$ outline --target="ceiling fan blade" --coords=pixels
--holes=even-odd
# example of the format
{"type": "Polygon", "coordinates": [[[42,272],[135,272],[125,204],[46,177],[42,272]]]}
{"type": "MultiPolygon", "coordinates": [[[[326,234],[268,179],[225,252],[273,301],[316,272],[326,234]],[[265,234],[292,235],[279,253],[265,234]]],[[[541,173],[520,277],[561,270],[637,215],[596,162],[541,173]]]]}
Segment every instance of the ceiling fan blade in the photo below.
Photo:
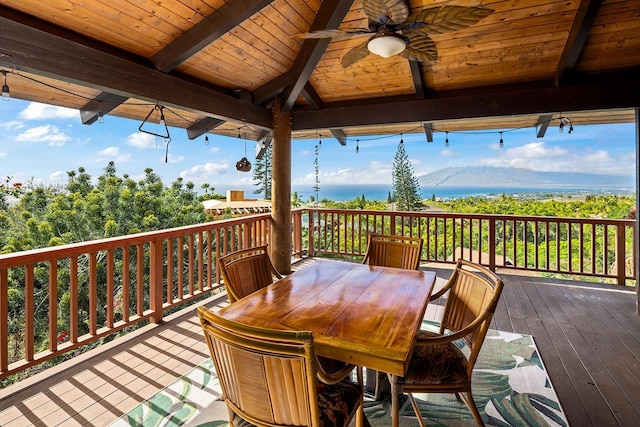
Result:
{"type": "Polygon", "coordinates": [[[356,62],[364,58],[369,55],[369,51],[367,47],[368,40],[351,49],[342,57],[341,62],[344,69],[352,65],[356,62]]]}
{"type": "Polygon", "coordinates": [[[335,40],[342,40],[359,36],[364,35],[369,35],[372,33],[366,29],[328,29],[326,30],[321,30],[305,33],[300,34],[295,37],[306,39],[314,39],[331,38],[335,40]]]}
{"type": "Polygon", "coordinates": [[[418,31],[409,31],[402,35],[408,39],[408,43],[406,49],[400,53],[401,56],[407,59],[420,62],[427,61],[435,61],[438,57],[437,49],[434,41],[429,36],[422,32],[418,31]]]}
{"type": "Polygon", "coordinates": [[[459,30],[473,25],[495,11],[493,9],[480,7],[454,6],[430,7],[410,15],[402,26],[403,29],[414,30],[420,29],[423,32],[431,34],[440,34],[459,30]]]}
{"type": "Polygon", "coordinates": [[[405,21],[409,15],[410,9],[406,0],[363,0],[363,9],[369,20],[383,25],[387,24],[396,25],[405,21]]]}

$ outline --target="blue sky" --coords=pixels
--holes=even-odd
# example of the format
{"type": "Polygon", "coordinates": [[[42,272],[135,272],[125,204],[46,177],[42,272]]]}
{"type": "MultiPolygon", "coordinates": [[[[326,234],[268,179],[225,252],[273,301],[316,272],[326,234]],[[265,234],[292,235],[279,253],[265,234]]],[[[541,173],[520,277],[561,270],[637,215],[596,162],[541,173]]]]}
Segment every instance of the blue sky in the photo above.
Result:
{"type": "MultiPolygon", "coordinates": [[[[109,161],[114,161],[119,175],[126,174],[136,179],[143,177],[145,168],[153,168],[167,186],[178,177],[194,182],[199,192],[203,183],[209,183],[219,194],[231,189],[253,189],[253,172],[245,173],[236,171],[235,164],[245,153],[244,140],[210,135],[206,145],[203,137],[189,141],[185,130],[170,128],[171,139],[168,160],[165,164],[165,144],[163,139],[139,132],[140,122],[106,115],[102,124],[82,125],[78,111],[12,99],[0,104],[0,128],[4,135],[0,150],[0,177],[11,177],[13,182],[34,182],[38,184],[65,184],[68,172],[82,166],[95,178],[101,174],[109,161]]],[[[449,133],[449,148],[445,147],[443,132],[434,133],[434,143],[427,143],[423,133],[402,135],[417,176],[450,166],[508,166],[543,171],[568,171],[635,176],[635,124],[582,126],[574,122],[574,133],[559,132],[557,126],[550,126],[544,138],[536,139],[534,127],[519,130],[497,129],[489,133],[449,133]],[[503,131],[504,148],[499,147],[499,131],[503,131]]],[[[359,138],[359,153],[355,151],[356,141],[351,139],[344,147],[324,133],[318,161],[321,185],[350,184],[390,184],[393,158],[400,139],[399,135],[359,138]]],[[[292,142],[292,182],[294,186],[313,187],[315,181],[314,166],[314,149],[318,139],[292,142]]],[[[255,142],[247,141],[246,156],[254,163],[255,142]]]]}

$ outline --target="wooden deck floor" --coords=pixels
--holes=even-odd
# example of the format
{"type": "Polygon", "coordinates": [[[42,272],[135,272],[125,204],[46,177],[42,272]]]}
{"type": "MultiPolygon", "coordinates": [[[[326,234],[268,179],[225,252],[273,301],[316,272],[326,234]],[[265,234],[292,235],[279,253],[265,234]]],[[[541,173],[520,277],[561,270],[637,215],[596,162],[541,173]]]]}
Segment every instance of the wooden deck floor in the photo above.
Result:
{"type": "MultiPolygon", "coordinates": [[[[498,272],[505,281],[504,292],[494,319],[494,329],[533,335],[571,426],[630,426],[640,424],[640,317],[636,313],[636,296],[633,290],[613,286],[593,285],[580,282],[538,278],[498,272]]],[[[194,309],[190,308],[168,318],[162,325],[149,327],[23,382],[0,390],[0,422],[1,426],[107,425],[172,382],[209,356],[194,309]]],[[[450,268],[437,269],[440,283],[450,274],[450,268]]],[[[226,298],[206,301],[209,306],[226,305],[226,298]]],[[[429,315],[435,318],[438,307],[430,307],[429,315]]]]}

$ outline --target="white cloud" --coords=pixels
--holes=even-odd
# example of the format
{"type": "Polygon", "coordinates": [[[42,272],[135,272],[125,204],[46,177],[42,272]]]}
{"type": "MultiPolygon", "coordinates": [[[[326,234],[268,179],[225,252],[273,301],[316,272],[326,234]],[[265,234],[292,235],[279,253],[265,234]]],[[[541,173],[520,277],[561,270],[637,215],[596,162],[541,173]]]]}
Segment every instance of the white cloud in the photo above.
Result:
{"type": "Polygon", "coordinates": [[[0,123],[0,128],[6,129],[9,130],[17,129],[21,129],[25,127],[24,123],[21,121],[15,120],[11,120],[11,121],[0,123]]]}
{"type": "Polygon", "coordinates": [[[158,148],[158,144],[156,140],[156,137],[150,134],[145,133],[141,132],[137,132],[129,135],[127,139],[127,143],[132,146],[139,148],[158,148]]]}
{"type": "Polygon", "coordinates": [[[214,147],[211,147],[209,151],[214,154],[218,153],[220,151],[220,147],[216,147],[218,146],[214,147]]]}
{"type": "Polygon", "coordinates": [[[176,156],[169,154],[168,155],[168,163],[179,163],[184,161],[185,160],[184,156],[176,156]]]}
{"type": "Polygon", "coordinates": [[[491,157],[479,159],[478,164],[491,166],[508,167],[548,172],[575,172],[618,175],[633,173],[634,158],[614,158],[606,150],[599,150],[595,151],[589,148],[581,150],[568,150],[561,147],[548,145],[544,142],[535,142],[512,148],[503,151],[499,150],[493,153],[491,157]]]}
{"type": "Polygon", "coordinates": [[[217,175],[226,174],[229,168],[229,164],[226,160],[220,163],[214,163],[210,162],[192,167],[179,173],[179,177],[183,178],[184,181],[190,181],[195,184],[199,184],[212,181],[212,177],[217,175]]]}
{"type": "Polygon", "coordinates": [[[16,136],[15,139],[18,142],[46,142],[51,146],[61,147],[67,142],[71,140],[71,138],[62,132],[58,127],[51,125],[45,125],[28,129],[24,132],[16,136]]]}
{"type": "Polygon", "coordinates": [[[458,157],[458,154],[452,150],[448,148],[445,148],[439,152],[439,155],[443,157],[458,157]]]}
{"type": "Polygon", "coordinates": [[[74,118],[76,119],[80,117],[78,110],[67,108],[31,102],[27,107],[18,114],[19,118],[27,120],[37,120],[60,119],[70,119],[74,118]]]}
{"type": "MultiPolygon", "coordinates": [[[[346,168],[330,171],[320,169],[319,178],[320,184],[333,185],[361,183],[364,184],[383,184],[391,181],[392,165],[388,163],[377,161],[371,161],[369,165],[357,168],[346,168]]],[[[304,176],[297,177],[292,180],[292,184],[299,185],[314,185],[316,181],[315,173],[310,173],[304,176]]]]}
{"type": "Polygon", "coordinates": [[[113,147],[108,147],[100,151],[99,155],[104,157],[113,158],[117,163],[121,163],[128,162],[131,158],[130,154],[123,154],[120,152],[120,148],[116,146],[111,146],[113,147]]]}
{"type": "Polygon", "coordinates": [[[120,150],[119,147],[118,147],[112,146],[114,147],[108,147],[100,151],[99,154],[103,156],[109,156],[111,157],[116,156],[118,155],[120,150]]]}
{"type": "Polygon", "coordinates": [[[52,173],[49,175],[48,181],[54,184],[66,184],[68,181],[68,174],[65,172],[61,171],[57,171],[52,173]]]}

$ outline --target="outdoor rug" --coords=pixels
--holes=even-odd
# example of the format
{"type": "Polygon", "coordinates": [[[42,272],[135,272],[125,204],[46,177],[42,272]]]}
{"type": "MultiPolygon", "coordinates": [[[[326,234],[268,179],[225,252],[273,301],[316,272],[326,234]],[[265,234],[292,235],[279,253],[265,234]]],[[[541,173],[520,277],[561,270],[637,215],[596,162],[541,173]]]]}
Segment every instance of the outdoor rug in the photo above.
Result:
{"type": "MultiPolygon", "coordinates": [[[[474,397],[487,426],[569,426],[531,336],[490,330],[488,334],[475,367],[473,381],[474,397]]],[[[115,421],[111,426],[193,426],[228,427],[228,414],[226,406],[220,399],[221,392],[211,360],[207,360],[192,371],[115,421]]],[[[474,422],[466,406],[452,395],[440,394],[415,394],[427,425],[446,426],[475,426],[474,422]]],[[[365,413],[372,426],[391,426],[390,400],[377,401],[365,397],[365,413]]],[[[408,399],[401,407],[400,425],[410,427],[419,426],[408,399]]]]}

